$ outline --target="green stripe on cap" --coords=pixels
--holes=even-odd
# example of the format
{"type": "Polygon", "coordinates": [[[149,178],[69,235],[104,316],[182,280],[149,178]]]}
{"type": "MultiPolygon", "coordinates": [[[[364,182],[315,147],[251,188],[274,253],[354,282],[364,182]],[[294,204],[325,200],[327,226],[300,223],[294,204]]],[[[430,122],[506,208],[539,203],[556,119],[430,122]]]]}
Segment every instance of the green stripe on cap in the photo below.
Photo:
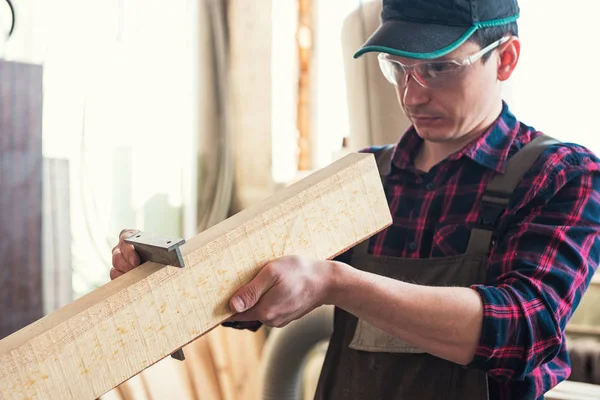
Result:
{"type": "Polygon", "coordinates": [[[455,50],[468,40],[478,29],[504,25],[515,21],[519,18],[519,14],[515,14],[517,15],[501,19],[481,22],[477,23],[466,31],[458,40],[448,46],[436,51],[427,53],[418,53],[405,51],[383,46],[371,45],[373,46],[365,46],[360,49],[354,54],[353,58],[358,58],[362,55],[368,52],[380,52],[402,57],[417,59],[434,59],[445,55],[455,50]]]}
{"type": "Polygon", "coordinates": [[[475,25],[466,31],[459,39],[450,45],[434,52],[426,53],[420,53],[404,51],[384,46],[380,46],[374,45],[370,46],[366,46],[360,49],[354,54],[354,58],[358,58],[365,53],[370,52],[381,52],[403,57],[417,59],[434,59],[445,55],[453,51],[469,39],[478,28],[475,25]]]}
{"type": "Polygon", "coordinates": [[[484,28],[496,26],[499,26],[507,24],[514,22],[521,16],[518,12],[516,15],[509,17],[501,19],[495,20],[486,21],[475,24],[476,28],[484,28]]]}

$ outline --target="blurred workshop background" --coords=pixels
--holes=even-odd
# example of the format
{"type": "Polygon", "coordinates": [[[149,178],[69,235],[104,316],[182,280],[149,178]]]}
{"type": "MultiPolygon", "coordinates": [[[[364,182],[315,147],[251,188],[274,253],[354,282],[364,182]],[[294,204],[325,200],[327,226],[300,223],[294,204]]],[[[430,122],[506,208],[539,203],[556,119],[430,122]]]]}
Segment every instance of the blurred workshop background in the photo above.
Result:
{"type": "MultiPolygon", "coordinates": [[[[0,0],[0,217],[1,223],[0,264],[20,267],[0,269],[0,338],[7,335],[108,282],[112,247],[125,226],[187,239],[349,152],[369,145],[395,142],[409,123],[396,103],[394,90],[382,77],[374,55],[352,60],[352,54],[379,24],[380,1],[363,0],[36,0],[0,0]]],[[[255,333],[219,328],[188,346],[185,363],[166,359],[102,397],[106,399],[205,399],[312,398],[327,336],[331,310],[325,309],[302,325],[255,333]],[[300,348],[290,345],[290,340],[301,333],[312,339],[300,348]],[[277,368],[283,350],[290,366],[277,368]],[[280,388],[264,387],[276,381],[280,388]]],[[[518,117],[557,139],[579,142],[600,154],[600,137],[596,130],[600,79],[595,73],[600,57],[596,49],[598,0],[572,0],[568,10],[557,0],[521,0],[522,59],[512,79],[503,88],[505,98],[518,117]]],[[[574,367],[571,381],[600,385],[600,283],[594,282],[568,329],[574,367]]],[[[557,393],[555,398],[573,398],[582,385],[569,394],[557,393]]]]}

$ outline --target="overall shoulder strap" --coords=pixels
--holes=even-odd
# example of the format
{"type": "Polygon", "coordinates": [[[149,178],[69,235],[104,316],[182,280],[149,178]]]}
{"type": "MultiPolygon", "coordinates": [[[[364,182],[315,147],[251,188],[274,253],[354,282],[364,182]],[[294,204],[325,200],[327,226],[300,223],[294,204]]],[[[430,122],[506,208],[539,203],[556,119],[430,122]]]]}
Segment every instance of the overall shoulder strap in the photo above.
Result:
{"type": "Polygon", "coordinates": [[[507,208],[513,193],[525,175],[546,148],[553,144],[560,142],[546,135],[542,134],[531,141],[513,155],[507,162],[506,169],[504,174],[497,174],[488,184],[482,198],[482,205],[479,219],[478,226],[472,230],[467,250],[467,254],[486,254],[489,250],[492,240],[492,236],[500,217],[507,208]]]}

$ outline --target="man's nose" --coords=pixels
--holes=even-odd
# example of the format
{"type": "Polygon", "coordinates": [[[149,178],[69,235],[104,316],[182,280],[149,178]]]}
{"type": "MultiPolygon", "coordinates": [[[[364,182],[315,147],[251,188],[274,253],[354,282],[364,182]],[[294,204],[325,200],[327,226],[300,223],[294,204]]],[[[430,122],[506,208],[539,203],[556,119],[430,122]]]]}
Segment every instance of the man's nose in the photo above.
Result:
{"type": "Polygon", "coordinates": [[[404,105],[409,107],[421,105],[428,102],[429,100],[428,90],[420,85],[411,74],[407,77],[407,81],[403,89],[402,97],[404,105]]]}

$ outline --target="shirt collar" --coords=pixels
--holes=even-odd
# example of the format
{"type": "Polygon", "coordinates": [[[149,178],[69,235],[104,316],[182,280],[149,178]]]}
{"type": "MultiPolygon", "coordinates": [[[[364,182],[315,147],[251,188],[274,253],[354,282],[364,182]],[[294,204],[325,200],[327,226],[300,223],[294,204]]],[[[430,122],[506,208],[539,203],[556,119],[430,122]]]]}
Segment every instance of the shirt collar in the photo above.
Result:
{"type": "MultiPolygon", "coordinates": [[[[504,173],[511,146],[520,128],[520,123],[511,112],[507,104],[503,101],[502,112],[492,125],[480,136],[459,151],[449,156],[446,160],[457,160],[463,157],[469,158],[481,165],[500,173],[504,173]]],[[[414,158],[423,141],[417,133],[412,125],[401,138],[394,151],[393,160],[393,164],[400,169],[414,169],[414,158]]]]}

